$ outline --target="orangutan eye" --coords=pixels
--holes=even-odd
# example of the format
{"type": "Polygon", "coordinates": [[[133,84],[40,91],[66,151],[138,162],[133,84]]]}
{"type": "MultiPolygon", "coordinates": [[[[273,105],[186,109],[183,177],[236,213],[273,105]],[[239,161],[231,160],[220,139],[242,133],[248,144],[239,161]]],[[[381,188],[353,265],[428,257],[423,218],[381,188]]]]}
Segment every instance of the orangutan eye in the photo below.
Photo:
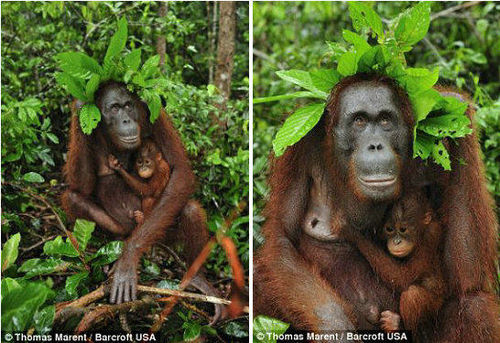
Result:
{"type": "Polygon", "coordinates": [[[356,115],[354,119],[354,124],[358,127],[364,127],[366,124],[366,120],[364,116],[360,115],[356,115]]]}

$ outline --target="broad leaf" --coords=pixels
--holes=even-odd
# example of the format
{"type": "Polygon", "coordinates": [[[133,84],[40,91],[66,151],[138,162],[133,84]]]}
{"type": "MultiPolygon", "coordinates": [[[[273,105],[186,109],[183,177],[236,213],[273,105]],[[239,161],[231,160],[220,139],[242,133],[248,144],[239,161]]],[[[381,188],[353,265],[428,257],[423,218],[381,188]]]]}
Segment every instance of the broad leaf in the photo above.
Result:
{"type": "Polygon", "coordinates": [[[150,122],[153,124],[160,115],[161,111],[161,107],[162,105],[160,96],[156,93],[154,93],[148,101],[147,103],[150,113],[150,122]]]}
{"type": "Polygon", "coordinates": [[[437,141],[437,139],[434,144],[432,152],[432,156],[434,160],[437,164],[442,166],[444,170],[451,170],[451,164],[449,154],[442,141],[442,140],[437,141]]]}
{"type": "Polygon", "coordinates": [[[95,223],[93,222],[82,219],[77,219],[75,223],[73,234],[79,246],[78,247],[79,251],[83,253],[85,251],[87,244],[90,239],[93,232],[95,228],[95,223]]]}
{"type": "Polygon", "coordinates": [[[316,98],[326,100],[325,96],[310,92],[306,91],[301,91],[299,92],[298,92],[287,94],[272,96],[268,97],[256,98],[253,99],[253,103],[256,104],[275,101],[291,99],[300,98],[316,98]]]}
{"type": "Polygon", "coordinates": [[[76,257],[79,255],[77,251],[68,239],[64,240],[61,236],[57,236],[54,240],[46,242],[43,247],[43,251],[46,255],[59,257],[61,256],[76,257]]]}
{"type": "Polygon", "coordinates": [[[2,331],[9,332],[17,331],[19,332],[27,330],[36,312],[40,307],[53,292],[43,284],[35,283],[28,283],[26,286],[12,289],[11,291],[2,294],[2,315],[1,317],[2,331]]]}
{"type": "Polygon", "coordinates": [[[418,93],[415,95],[410,95],[410,99],[415,113],[415,117],[417,122],[424,120],[434,107],[439,100],[441,99],[441,95],[434,89],[432,88],[425,91],[418,93]]]}
{"type": "Polygon", "coordinates": [[[57,271],[65,271],[70,264],[60,259],[52,259],[54,258],[46,259],[40,259],[36,258],[25,261],[22,266],[17,270],[20,272],[26,272],[25,278],[30,278],[34,276],[49,274],[53,273],[57,271]]]}
{"type": "Polygon", "coordinates": [[[92,264],[95,268],[95,266],[101,266],[109,264],[117,260],[121,256],[123,245],[123,241],[112,241],[99,249],[92,257],[93,261],[92,264]]]}
{"type": "Polygon", "coordinates": [[[100,81],[100,76],[97,74],[92,74],[92,75],[88,82],[87,81],[86,90],[86,95],[88,99],[94,100],[94,95],[99,85],[100,81]]]}
{"type": "Polygon", "coordinates": [[[356,54],[352,52],[348,52],[344,54],[343,54],[339,60],[338,63],[337,70],[343,77],[348,76],[356,74],[357,70],[357,61],[356,54]]]}
{"type": "Polygon", "coordinates": [[[382,21],[378,15],[371,7],[364,3],[360,2],[348,2],[349,6],[349,12],[352,22],[354,29],[359,32],[364,28],[371,28],[374,33],[378,36],[381,41],[384,37],[382,21]]]}
{"type": "Polygon", "coordinates": [[[45,180],[41,175],[35,172],[29,172],[25,174],[24,173],[23,180],[25,181],[33,183],[43,183],[45,180]]]}
{"type": "Polygon", "coordinates": [[[125,47],[128,35],[127,21],[123,16],[118,22],[118,26],[117,30],[112,37],[105,56],[104,60],[108,62],[114,57],[118,55],[125,47]]]}
{"type": "Polygon", "coordinates": [[[260,316],[255,317],[253,323],[253,336],[255,342],[270,343],[274,343],[278,340],[272,337],[278,337],[286,332],[290,325],[277,319],[262,315],[258,315],[260,316]]]}
{"type": "Polygon", "coordinates": [[[432,71],[424,68],[408,68],[404,71],[407,73],[403,76],[398,78],[397,81],[406,89],[408,93],[418,93],[432,88],[436,83],[439,77],[439,68],[435,67],[432,71]]]}
{"type": "Polygon", "coordinates": [[[445,137],[450,137],[454,138],[463,137],[473,132],[469,126],[470,122],[469,118],[463,115],[452,115],[443,115],[435,117],[428,118],[423,121],[419,124],[418,128],[422,131],[433,136],[442,138],[445,137]]]}
{"type": "Polygon", "coordinates": [[[332,69],[321,69],[317,70],[310,71],[310,75],[313,86],[317,89],[328,94],[329,94],[332,88],[338,83],[340,79],[340,75],[336,70],[332,69]]]}
{"type": "Polygon", "coordinates": [[[310,73],[306,71],[298,70],[292,70],[286,71],[277,71],[276,74],[281,78],[286,81],[288,81],[308,90],[312,92],[322,96],[325,98],[329,95],[325,92],[321,91],[316,88],[312,80],[310,73]]]}
{"type": "Polygon", "coordinates": [[[399,18],[395,31],[395,37],[399,44],[405,46],[410,46],[415,44],[425,37],[429,28],[430,22],[430,3],[426,1],[420,1],[417,5],[410,8],[403,13],[399,18]]]}
{"type": "Polygon", "coordinates": [[[351,31],[347,30],[343,30],[343,38],[348,42],[353,44],[355,48],[357,55],[361,56],[364,53],[372,47],[367,43],[367,42],[365,38],[351,31]]]}
{"type": "Polygon", "coordinates": [[[81,79],[74,77],[67,73],[63,72],[64,73],[57,73],[55,77],[58,84],[67,90],[70,94],[76,98],[85,102],[89,100],[85,93],[85,87],[81,80],[81,79]]]}
{"type": "Polygon", "coordinates": [[[65,288],[65,289],[70,297],[72,297],[72,298],[77,296],[77,287],[78,287],[82,280],[84,280],[88,277],[89,273],[88,271],[84,271],[70,276],[66,279],[65,288]]]}
{"type": "Polygon", "coordinates": [[[9,238],[4,245],[1,254],[1,261],[2,265],[1,268],[2,272],[4,271],[14,264],[18,256],[18,250],[19,244],[21,237],[20,233],[16,233],[9,238]]]}
{"type": "Polygon", "coordinates": [[[133,49],[126,57],[125,55],[124,61],[125,65],[129,68],[129,70],[137,71],[140,65],[141,61],[141,49],[133,49]]]}
{"type": "Polygon", "coordinates": [[[88,135],[92,133],[93,129],[95,129],[99,123],[101,119],[101,115],[100,111],[96,105],[91,104],[84,105],[79,114],[79,119],[80,125],[82,132],[88,135]]]}
{"type": "Polygon", "coordinates": [[[151,57],[150,57],[144,64],[141,69],[141,74],[144,79],[147,79],[154,75],[159,70],[158,66],[160,61],[160,57],[159,55],[155,55],[151,57]]]}
{"type": "Polygon", "coordinates": [[[276,156],[281,156],[287,147],[296,143],[312,129],[316,125],[324,111],[325,105],[324,103],[319,103],[306,106],[299,109],[287,119],[278,132],[273,142],[273,146],[276,156]]]}
{"type": "Polygon", "coordinates": [[[33,322],[35,329],[38,334],[48,334],[52,329],[53,323],[55,316],[55,305],[46,306],[46,307],[36,312],[33,318],[33,322]]]}

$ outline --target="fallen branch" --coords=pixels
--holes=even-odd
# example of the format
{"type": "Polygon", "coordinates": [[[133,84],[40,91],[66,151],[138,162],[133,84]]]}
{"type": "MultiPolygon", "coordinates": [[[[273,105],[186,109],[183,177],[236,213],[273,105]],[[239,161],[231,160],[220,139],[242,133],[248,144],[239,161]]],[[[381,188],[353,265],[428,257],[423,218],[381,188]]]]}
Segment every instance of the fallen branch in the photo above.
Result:
{"type": "MultiPolygon", "coordinates": [[[[227,305],[231,304],[231,301],[212,296],[178,290],[165,289],[146,286],[142,285],[137,285],[137,291],[161,295],[166,295],[174,297],[190,299],[196,301],[227,305]]],[[[74,301],[70,302],[60,303],[56,305],[56,319],[60,316],[63,309],[70,308],[82,308],[92,303],[105,297],[109,292],[108,285],[103,285],[92,292],[74,301]]],[[[165,301],[165,298],[161,298],[156,301],[165,301]]]]}
{"type": "Polygon", "coordinates": [[[75,334],[79,334],[83,332],[87,331],[94,325],[99,322],[108,317],[113,317],[118,311],[119,313],[137,309],[144,307],[149,307],[157,303],[149,296],[145,296],[143,299],[139,300],[132,301],[120,304],[110,305],[104,305],[100,306],[93,310],[85,314],[75,330],[75,334]]]}

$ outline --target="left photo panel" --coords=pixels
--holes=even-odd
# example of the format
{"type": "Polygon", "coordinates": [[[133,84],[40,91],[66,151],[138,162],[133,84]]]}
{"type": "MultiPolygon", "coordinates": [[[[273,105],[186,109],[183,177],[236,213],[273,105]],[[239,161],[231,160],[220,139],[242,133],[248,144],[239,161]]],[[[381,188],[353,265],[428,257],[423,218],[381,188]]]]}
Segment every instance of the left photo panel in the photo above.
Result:
{"type": "Polygon", "coordinates": [[[249,6],[248,2],[2,2],[1,13],[2,254],[1,299],[2,341],[87,342],[249,342],[249,317],[248,294],[249,256],[249,6]]]}

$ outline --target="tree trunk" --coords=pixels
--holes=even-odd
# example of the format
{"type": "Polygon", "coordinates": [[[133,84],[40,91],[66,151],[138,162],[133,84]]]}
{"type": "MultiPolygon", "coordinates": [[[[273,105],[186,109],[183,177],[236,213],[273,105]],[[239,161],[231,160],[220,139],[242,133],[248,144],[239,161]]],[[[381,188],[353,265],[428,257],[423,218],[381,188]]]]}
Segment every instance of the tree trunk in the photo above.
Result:
{"type": "Polygon", "coordinates": [[[235,41],[236,19],[235,2],[231,1],[223,1],[218,3],[220,10],[218,43],[217,54],[217,61],[215,79],[215,85],[219,90],[224,98],[223,103],[219,106],[222,108],[226,108],[226,103],[230,96],[231,88],[231,82],[234,63],[235,41]]]}
{"type": "Polygon", "coordinates": [[[217,2],[209,2],[208,0],[206,4],[207,8],[207,20],[209,24],[208,26],[209,34],[208,36],[209,40],[209,58],[208,62],[209,66],[209,84],[214,84],[214,71],[215,49],[217,33],[217,2]],[[212,9],[210,12],[210,8],[212,9]]]}
{"type": "MultiPolygon", "coordinates": [[[[160,69],[163,71],[165,63],[166,55],[166,48],[165,31],[164,33],[161,29],[157,38],[156,50],[158,55],[160,56],[160,69]]],[[[160,2],[159,13],[159,17],[163,19],[166,15],[168,11],[168,2],[160,2]]],[[[163,22],[161,28],[163,29],[165,26],[163,22]]]]}

